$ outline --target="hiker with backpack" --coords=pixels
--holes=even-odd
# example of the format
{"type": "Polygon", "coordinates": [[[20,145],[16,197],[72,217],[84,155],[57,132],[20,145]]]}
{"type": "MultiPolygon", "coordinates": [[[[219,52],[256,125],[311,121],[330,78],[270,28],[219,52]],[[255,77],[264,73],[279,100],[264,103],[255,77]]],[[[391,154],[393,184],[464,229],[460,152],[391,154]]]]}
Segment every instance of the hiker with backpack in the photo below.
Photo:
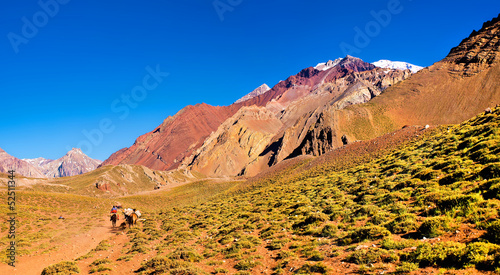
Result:
{"type": "Polygon", "coordinates": [[[110,221],[112,221],[112,226],[115,227],[116,225],[116,221],[119,220],[119,215],[118,215],[116,206],[113,205],[113,206],[110,212],[110,221]]]}

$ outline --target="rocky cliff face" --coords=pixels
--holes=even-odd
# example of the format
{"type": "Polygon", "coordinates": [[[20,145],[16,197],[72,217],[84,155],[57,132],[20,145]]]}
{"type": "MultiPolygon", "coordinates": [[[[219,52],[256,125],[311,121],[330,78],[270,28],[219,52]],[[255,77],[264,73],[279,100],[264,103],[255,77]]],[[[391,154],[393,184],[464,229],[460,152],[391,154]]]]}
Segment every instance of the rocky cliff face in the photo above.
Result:
{"type": "MultiPolygon", "coordinates": [[[[456,47],[452,49],[447,57],[431,66],[423,69],[406,80],[391,86],[380,95],[370,100],[369,104],[352,105],[342,109],[336,104],[323,109],[321,113],[312,117],[315,127],[310,128],[308,136],[317,136],[320,132],[331,131],[334,138],[333,147],[341,145],[339,137],[345,134],[351,140],[359,140],[370,139],[394,131],[405,125],[433,125],[459,123],[481,112],[486,108],[494,106],[500,103],[500,64],[499,60],[500,46],[499,38],[500,32],[500,20],[497,18],[484,24],[481,30],[473,33],[456,47]]],[[[362,94],[365,96],[369,93],[365,90],[362,94]]]]}
{"type": "Polygon", "coordinates": [[[15,170],[16,174],[21,175],[26,177],[37,178],[44,178],[45,176],[42,171],[41,171],[31,164],[30,163],[12,156],[7,153],[2,149],[0,149],[0,172],[6,173],[10,170],[15,170]]]}
{"type": "MultiPolygon", "coordinates": [[[[349,106],[364,103],[379,95],[387,88],[411,76],[411,71],[392,70],[373,68],[373,69],[359,72],[353,71],[343,71],[344,73],[321,84],[307,96],[289,105],[281,114],[281,118],[285,124],[289,125],[273,138],[274,142],[272,147],[277,148],[269,151],[273,165],[285,159],[304,154],[318,156],[332,149],[342,145],[337,127],[337,119],[334,114],[325,111],[330,109],[341,110],[349,106]]],[[[362,60],[356,60],[360,65],[362,60]]]]}
{"type": "Polygon", "coordinates": [[[341,60],[327,63],[322,66],[318,65],[321,70],[310,68],[306,69],[275,86],[272,90],[280,90],[280,93],[263,107],[244,107],[233,116],[224,122],[218,130],[208,137],[202,147],[190,158],[183,163],[183,167],[211,176],[231,176],[244,175],[251,176],[274,164],[292,156],[305,154],[320,155],[334,147],[337,139],[332,129],[324,129],[317,133],[308,130],[317,128],[316,124],[317,115],[323,116],[319,110],[334,105],[338,110],[350,105],[363,103],[380,94],[386,88],[406,78],[411,75],[410,71],[392,70],[386,70],[376,67],[357,58],[349,56],[341,60]],[[325,69],[327,64],[331,64],[329,68],[325,69]]]}
{"type": "Polygon", "coordinates": [[[164,120],[162,124],[152,131],[139,137],[131,147],[122,149],[115,153],[102,163],[102,166],[107,165],[130,164],[143,165],[155,170],[169,170],[177,168],[184,159],[192,154],[195,150],[201,146],[206,138],[214,131],[218,128],[220,124],[230,117],[239,109],[235,106],[219,107],[212,106],[205,104],[200,104],[193,106],[187,106],[175,115],[164,120]]]}
{"type": "Polygon", "coordinates": [[[409,70],[393,70],[389,68],[380,68],[351,56],[305,69],[274,86],[272,89],[229,106],[217,107],[202,104],[187,107],[174,116],[168,118],[155,130],[138,138],[134,145],[112,155],[104,164],[138,164],[161,170],[176,169],[182,162],[182,167],[214,176],[245,174],[252,175],[262,168],[299,155],[320,155],[342,145],[342,135],[351,141],[369,139],[391,132],[407,124],[411,125],[457,123],[469,118],[488,107],[500,103],[500,94],[498,82],[500,68],[498,60],[499,44],[499,19],[485,23],[480,31],[474,32],[458,46],[443,60],[412,75],[409,70]],[[273,125],[272,131],[260,129],[254,125],[273,125]],[[247,108],[238,113],[242,107],[255,105],[258,109],[247,108]]]}
{"type": "Polygon", "coordinates": [[[202,147],[197,150],[184,164],[184,168],[188,168],[206,175],[215,176],[235,176],[247,173],[261,170],[263,166],[267,167],[267,163],[258,160],[260,155],[266,147],[271,139],[279,130],[283,125],[278,118],[274,114],[264,107],[251,106],[253,107],[243,107],[237,113],[227,120],[212,134],[206,139],[202,147]]]}
{"type": "MultiPolygon", "coordinates": [[[[283,126],[269,141],[266,147],[257,159],[251,159],[240,154],[239,163],[259,163],[262,170],[262,163],[273,165],[287,159],[302,155],[321,155],[335,148],[343,146],[342,137],[350,141],[370,139],[396,130],[407,124],[415,125],[459,123],[477,114],[486,108],[500,103],[500,87],[498,83],[500,68],[498,55],[500,51],[499,33],[500,20],[495,19],[486,23],[480,31],[474,32],[458,46],[452,49],[447,57],[441,61],[412,75],[410,71],[392,70],[375,67],[356,58],[348,56],[332,67],[328,67],[328,63],[318,64],[317,69],[311,68],[306,69],[273,87],[273,91],[282,91],[265,105],[268,110],[276,114],[283,126]]],[[[216,177],[215,168],[220,162],[214,160],[211,169],[204,168],[203,172],[216,177]]],[[[251,177],[258,169],[253,170],[243,169],[240,173],[251,177]]],[[[189,168],[196,170],[198,166],[194,165],[189,168]]],[[[203,151],[197,157],[203,157],[203,151]]]]}
{"type": "Polygon", "coordinates": [[[260,107],[265,106],[273,112],[280,112],[292,102],[308,94],[318,84],[348,73],[350,71],[362,71],[376,68],[374,66],[354,58],[349,57],[344,59],[343,63],[331,70],[319,71],[311,67],[303,70],[296,75],[292,76],[276,85],[268,91],[256,96],[252,95],[248,100],[238,102],[228,106],[212,106],[205,104],[198,104],[194,106],[187,106],[175,115],[166,119],[162,124],[152,131],[139,137],[131,147],[122,149],[112,155],[102,163],[102,166],[107,165],[130,164],[143,165],[156,170],[170,170],[178,168],[181,163],[201,146],[207,137],[213,132],[227,119],[234,115],[241,107],[254,105],[260,107]]]}
{"type": "Polygon", "coordinates": [[[443,61],[451,64],[450,71],[457,76],[473,76],[489,68],[496,63],[498,63],[498,50],[500,45],[498,25],[500,20],[500,16],[484,23],[481,30],[478,32],[474,30],[469,37],[463,40],[460,45],[452,49],[447,57],[443,61]]]}

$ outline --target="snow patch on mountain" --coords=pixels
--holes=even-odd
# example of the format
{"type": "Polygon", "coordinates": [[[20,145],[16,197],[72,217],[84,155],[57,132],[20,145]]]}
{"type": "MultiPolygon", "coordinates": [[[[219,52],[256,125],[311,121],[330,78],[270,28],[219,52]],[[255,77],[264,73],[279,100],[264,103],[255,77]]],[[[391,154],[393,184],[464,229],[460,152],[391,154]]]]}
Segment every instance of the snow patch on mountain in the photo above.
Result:
{"type": "Polygon", "coordinates": [[[30,159],[22,159],[22,160],[27,162],[36,167],[39,168],[53,161],[54,160],[48,159],[46,159],[42,157],[38,157],[40,158],[30,159]]]}
{"type": "Polygon", "coordinates": [[[325,71],[336,66],[337,65],[342,61],[342,58],[337,58],[339,59],[332,60],[334,61],[330,60],[327,62],[323,63],[319,63],[313,68],[319,71],[325,71]]]}
{"type": "Polygon", "coordinates": [[[235,103],[240,103],[248,100],[258,96],[265,93],[271,89],[267,84],[263,84],[253,91],[252,92],[237,100],[235,103]]]}
{"type": "Polygon", "coordinates": [[[381,68],[385,68],[403,70],[409,69],[412,73],[415,73],[424,68],[420,66],[411,64],[406,62],[396,61],[384,60],[381,60],[371,63],[376,66],[381,68]]]}

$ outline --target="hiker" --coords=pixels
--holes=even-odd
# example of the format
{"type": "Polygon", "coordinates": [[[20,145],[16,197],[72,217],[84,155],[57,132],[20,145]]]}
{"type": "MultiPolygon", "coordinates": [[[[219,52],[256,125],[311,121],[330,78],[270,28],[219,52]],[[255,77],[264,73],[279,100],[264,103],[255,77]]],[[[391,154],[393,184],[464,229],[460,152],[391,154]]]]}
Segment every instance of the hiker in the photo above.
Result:
{"type": "Polygon", "coordinates": [[[119,216],[117,212],[117,208],[114,204],[110,212],[110,221],[113,221],[114,220],[113,224],[115,224],[117,219],[118,220],[119,220],[119,216]],[[115,218],[112,217],[115,216],[115,218]]]}

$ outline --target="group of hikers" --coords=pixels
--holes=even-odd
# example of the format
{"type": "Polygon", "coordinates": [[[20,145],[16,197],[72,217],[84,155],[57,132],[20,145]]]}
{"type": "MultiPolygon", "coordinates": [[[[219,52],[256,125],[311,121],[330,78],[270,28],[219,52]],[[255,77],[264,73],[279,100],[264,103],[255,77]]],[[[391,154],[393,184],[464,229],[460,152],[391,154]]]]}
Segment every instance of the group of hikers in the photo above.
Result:
{"type": "Polygon", "coordinates": [[[116,221],[120,219],[119,215],[118,214],[118,209],[121,209],[121,211],[124,215],[124,219],[128,224],[130,228],[131,225],[135,225],[137,219],[141,217],[141,214],[139,210],[130,208],[124,209],[122,209],[121,205],[113,205],[111,210],[110,213],[110,221],[112,221],[112,224],[114,228],[116,225],[116,221]]]}

